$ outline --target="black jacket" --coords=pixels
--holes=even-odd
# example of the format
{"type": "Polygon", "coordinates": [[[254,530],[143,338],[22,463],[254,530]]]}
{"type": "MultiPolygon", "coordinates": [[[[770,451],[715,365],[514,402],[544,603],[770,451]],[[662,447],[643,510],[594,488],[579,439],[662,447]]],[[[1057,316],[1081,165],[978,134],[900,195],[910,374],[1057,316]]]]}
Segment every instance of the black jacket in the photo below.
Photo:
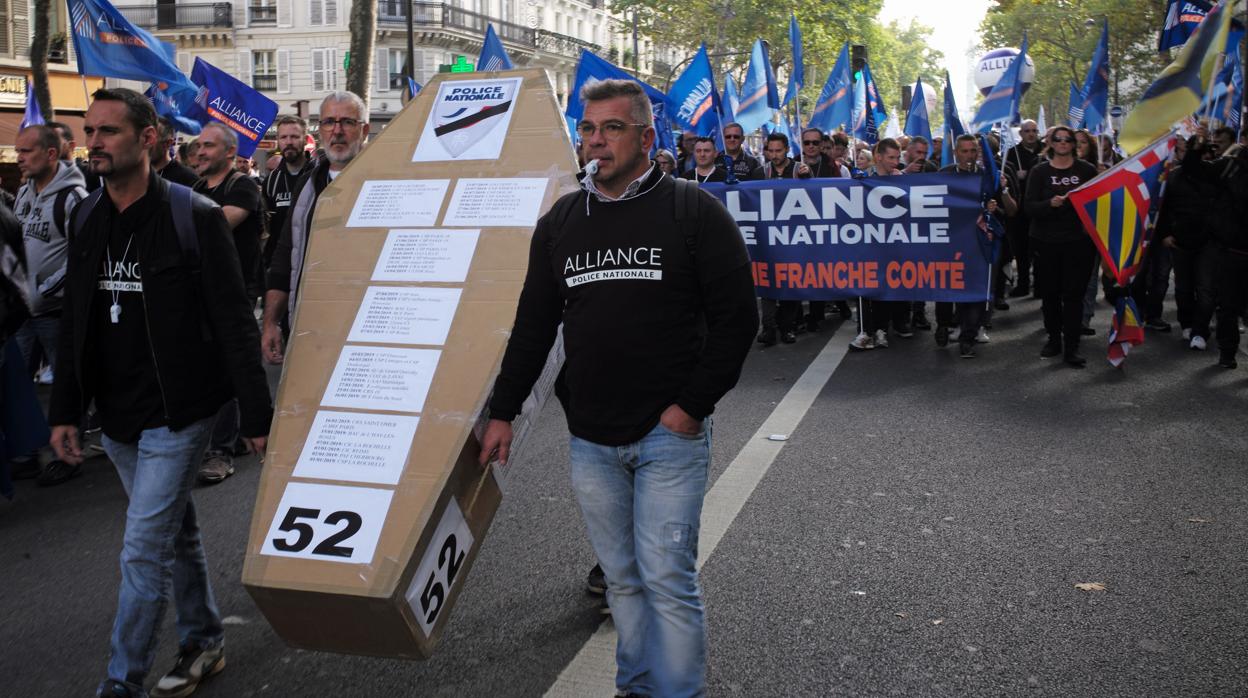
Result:
{"type": "Polygon", "coordinates": [[[1223,247],[1241,254],[1248,254],[1248,150],[1241,150],[1234,156],[1225,156],[1209,162],[1202,161],[1200,151],[1190,141],[1188,150],[1182,163],[1182,169],[1189,178],[1207,188],[1209,199],[1208,214],[1205,218],[1208,233],[1223,247]]]}
{"type": "MultiPolygon", "coordinates": [[[[168,204],[164,205],[133,233],[143,286],[143,301],[150,344],[169,427],[175,430],[212,415],[231,397],[239,398],[241,433],[245,438],[267,435],[272,417],[272,405],[258,350],[258,330],[244,286],[238,257],[222,210],[205,197],[194,195],[192,213],[200,247],[198,267],[182,252],[168,204]]],[[[82,233],[70,241],[57,361],[48,422],[54,425],[75,425],[94,396],[95,377],[90,375],[89,342],[90,313],[114,208],[105,194],[81,227],[82,233]]],[[[164,196],[169,184],[153,172],[148,184],[164,196]]]]}
{"type": "Polygon", "coordinates": [[[27,272],[23,240],[23,232],[21,223],[6,205],[0,204],[0,346],[21,327],[29,315],[28,309],[21,290],[28,284],[25,276],[27,272]]]}

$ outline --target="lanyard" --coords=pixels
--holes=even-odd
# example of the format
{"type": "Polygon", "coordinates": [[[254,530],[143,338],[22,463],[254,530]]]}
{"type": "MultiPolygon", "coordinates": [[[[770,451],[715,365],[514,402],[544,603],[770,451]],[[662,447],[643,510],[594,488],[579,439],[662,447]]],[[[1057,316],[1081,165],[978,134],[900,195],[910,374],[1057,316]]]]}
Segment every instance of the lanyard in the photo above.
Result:
{"type": "Polygon", "coordinates": [[[128,240],[122,257],[117,266],[114,266],[111,257],[111,244],[106,246],[106,259],[108,266],[108,278],[113,282],[110,289],[112,301],[109,310],[111,324],[118,324],[122,309],[119,303],[120,295],[119,287],[123,267],[133,241],[133,233],[128,240]]]}

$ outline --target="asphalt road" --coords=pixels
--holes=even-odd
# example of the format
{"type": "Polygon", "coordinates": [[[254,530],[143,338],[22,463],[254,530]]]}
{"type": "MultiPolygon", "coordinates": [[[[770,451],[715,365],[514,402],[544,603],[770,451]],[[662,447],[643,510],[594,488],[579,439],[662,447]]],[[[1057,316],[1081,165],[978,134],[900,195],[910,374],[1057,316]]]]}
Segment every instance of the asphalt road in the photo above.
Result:
{"type": "MultiPolygon", "coordinates": [[[[1189,352],[1171,335],[1151,334],[1120,372],[1102,361],[1108,310],[1099,308],[1086,371],[1041,359],[1038,302],[1027,300],[998,315],[991,341],[973,361],[936,348],[929,333],[842,361],[704,567],[709,639],[710,696],[1245,696],[1248,692],[1248,372],[1217,369],[1215,352],[1189,352]],[[1082,591],[1075,584],[1103,583],[1105,591],[1082,591]]],[[[548,404],[456,608],[442,645],[429,662],[406,662],[289,650],[269,629],[239,582],[259,468],[249,459],[224,484],[195,491],[217,597],[227,623],[228,669],[197,692],[200,696],[541,696],[600,624],[596,600],[583,593],[583,577],[593,560],[567,478],[567,435],[560,409],[548,404]]],[[[21,481],[15,502],[0,502],[0,696],[89,696],[105,671],[116,587],[125,498],[108,461],[96,457],[81,478],[52,489],[21,481]]],[[[829,329],[793,344],[752,352],[742,380],[716,411],[713,483],[827,342],[848,342],[849,328],[829,329]]],[[[154,672],[167,668],[175,650],[170,618],[154,672]]]]}

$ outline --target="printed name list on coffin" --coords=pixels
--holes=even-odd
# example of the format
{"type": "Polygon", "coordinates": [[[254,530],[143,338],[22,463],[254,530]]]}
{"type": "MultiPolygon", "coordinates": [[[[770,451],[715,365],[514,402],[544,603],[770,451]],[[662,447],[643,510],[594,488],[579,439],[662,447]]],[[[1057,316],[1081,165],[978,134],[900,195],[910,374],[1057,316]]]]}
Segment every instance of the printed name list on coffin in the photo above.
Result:
{"type": "Polygon", "coordinates": [[[947,174],[922,174],[875,178],[753,181],[733,186],[709,184],[702,187],[723,202],[741,230],[751,257],[757,295],[782,300],[824,300],[862,297],[884,300],[969,302],[988,298],[992,245],[978,227],[980,178],[947,174]]]}

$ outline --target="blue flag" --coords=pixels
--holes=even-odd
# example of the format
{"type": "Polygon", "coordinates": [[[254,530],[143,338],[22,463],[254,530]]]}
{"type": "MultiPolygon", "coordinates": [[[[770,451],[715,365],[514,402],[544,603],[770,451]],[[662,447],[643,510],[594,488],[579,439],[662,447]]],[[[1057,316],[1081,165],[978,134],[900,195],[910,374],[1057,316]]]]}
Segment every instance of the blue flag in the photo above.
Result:
{"type": "Polygon", "coordinates": [[[24,116],[19,126],[19,130],[34,125],[40,125],[46,123],[34,93],[33,85],[28,81],[26,88],[26,100],[24,116]]]}
{"type": "Polygon", "coordinates": [[[1068,114],[1068,125],[1072,128],[1078,129],[1082,128],[1083,118],[1083,100],[1081,92],[1077,84],[1071,81],[1070,86],[1068,114]]]}
{"type": "Polygon", "coordinates": [[[792,48],[793,60],[793,65],[789,73],[789,81],[785,96],[781,106],[787,106],[791,100],[797,96],[798,92],[805,84],[802,38],[795,14],[791,14],[791,20],[789,30],[789,36],[792,48]]]}
{"type": "Polygon", "coordinates": [[[770,120],[780,105],[778,90],[766,47],[760,39],[754,43],[746,78],[742,86],[739,104],[735,111],[736,121],[741,124],[746,133],[752,132],[770,120]]]}
{"type": "Polygon", "coordinates": [[[1241,49],[1237,45],[1236,52],[1226,54],[1222,68],[1215,78],[1214,84],[1206,98],[1206,107],[1203,111],[1226,126],[1238,131],[1242,123],[1243,93],[1244,86],[1241,49]]]}
{"type": "Polygon", "coordinates": [[[719,113],[720,109],[719,98],[705,44],[703,44],[687,67],[672,85],[667,95],[669,101],[673,108],[672,118],[681,128],[695,133],[700,136],[710,136],[720,130],[719,113]]]}
{"type": "Polygon", "coordinates": [[[409,94],[409,98],[415,97],[421,90],[422,86],[413,79],[413,78],[409,77],[407,79],[409,94]]]}
{"type": "Polygon", "coordinates": [[[487,28],[481,52],[478,59],[476,67],[476,71],[488,71],[509,70],[513,69],[513,65],[501,41],[495,32],[491,22],[487,28]]]}
{"type": "Polygon", "coordinates": [[[1201,0],[1170,0],[1168,5],[1164,24],[1160,33],[1158,51],[1163,53],[1171,48],[1183,45],[1190,37],[1200,23],[1212,8],[1211,4],[1201,0]]]}
{"type": "Polygon", "coordinates": [[[825,133],[829,133],[837,129],[851,124],[853,113],[853,81],[850,69],[848,43],[846,41],[823,87],[809,122],[809,126],[818,128],[825,133]]]}
{"type": "Polygon", "coordinates": [[[578,65],[574,85],[567,98],[565,115],[575,143],[575,126],[583,116],[584,106],[580,98],[580,93],[583,86],[591,81],[611,79],[631,80],[641,85],[651,102],[654,124],[657,135],[655,147],[676,152],[670,105],[666,95],[657,89],[635,78],[618,67],[583,48],[578,65]]]}
{"type": "Polygon", "coordinates": [[[855,82],[853,125],[852,135],[859,140],[863,140],[873,145],[879,141],[879,127],[887,118],[887,113],[874,81],[868,64],[864,64],[860,77],[855,82]]]}
{"type": "Polygon", "coordinates": [[[944,102],[944,119],[941,164],[946,165],[953,163],[953,152],[955,139],[966,132],[966,128],[961,120],[947,71],[945,75],[944,102]]]}
{"type": "Polygon", "coordinates": [[[194,89],[185,75],[178,69],[166,47],[145,30],[134,26],[114,7],[106,0],[67,0],[79,74],[158,83],[160,90],[175,87],[194,89]]]}
{"type": "Polygon", "coordinates": [[[234,77],[197,57],[191,75],[191,81],[200,86],[199,92],[195,102],[201,112],[196,115],[204,125],[209,119],[219,121],[233,130],[238,136],[238,156],[250,157],[276,117],[278,110],[277,103],[234,77]]]}
{"type": "Polygon", "coordinates": [[[932,137],[928,112],[921,78],[918,78],[914,87],[910,107],[906,117],[904,133],[910,136],[921,136],[930,142],[932,137]]]}
{"type": "Polygon", "coordinates": [[[973,127],[980,131],[989,129],[996,124],[1010,124],[1017,121],[1023,86],[1022,73],[1026,64],[1028,40],[1025,34],[1018,54],[1012,61],[997,83],[985,98],[972,121],[973,127]]]}
{"type": "Polygon", "coordinates": [[[721,108],[722,122],[725,124],[736,122],[736,111],[740,101],[738,91],[734,80],[731,75],[725,75],[725,85],[721,102],[721,108]]]}
{"type": "Polygon", "coordinates": [[[178,88],[160,89],[157,84],[152,83],[144,94],[152,103],[158,116],[171,122],[177,131],[197,136],[202,131],[202,123],[188,114],[192,113],[198,116],[203,112],[194,101],[198,95],[198,90],[178,88]]]}
{"type": "Polygon", "coordinates": [[[1108,114],[1109,80],[1109,57],[1108,53],[1109,29],[1107,20],[1105,20],[1100,39],[1094,52],[1091,64],[1079,93],[1081,98],[1080,107],[1077,112],[1081,119],[1081,127],[1085,125],[1096,133],[1102,130],[1108,114]]]}

